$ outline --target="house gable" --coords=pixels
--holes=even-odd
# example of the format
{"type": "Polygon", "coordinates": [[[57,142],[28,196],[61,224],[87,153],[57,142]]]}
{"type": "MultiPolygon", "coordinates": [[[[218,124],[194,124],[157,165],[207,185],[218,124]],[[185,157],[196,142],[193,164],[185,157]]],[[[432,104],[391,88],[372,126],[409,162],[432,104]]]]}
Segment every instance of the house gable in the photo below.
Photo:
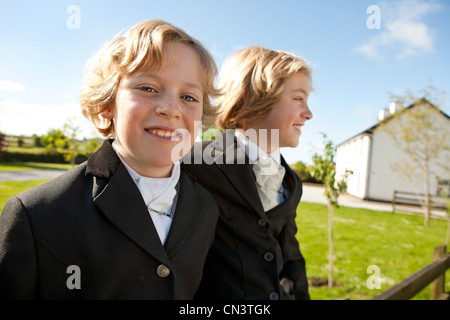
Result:
{"type": "MultiPolygon", "coordinates": [[[[420,99],[406,108],[402,108],[382,121],[362,132],[344,141],[337,146],[336,155],[336,164],[337,178],[346,170],[351,170],[355,173],[349,177],[347,181],[348,187],[348,193],[359,198],[387,201],[392,201],[393,190],[411,191],[411,183],[404,178],[399,177],[397,173],[392,170],[391,165],[393,160],[404,160],[408,161],[408,155],[397,147],[382,126],[389,126],[394,118],[400,117],[409,111],[424,105],[431,107],[435,111],[436,121],[439,125],[447,128],[450,124],[450,117],[425,99],[420,99]],[[366,141],[365,144],[366,148],[363,147],[362,141],[366,141]],[[357,150],[360,145],[361,149],[357,150]]],[[[437,180],[433,179],[431,189],[433,193],[437,188],[437,180]]],[[[438,159],[448,163],[450,159],[438,159]]],[[[440,174],[448,175],[448,173],[440,171],[440,174]]],[[[420,186],[416,190],[423,192],[420,186]]],[[[450,138],[442,137],[445,139],[450,142],[450,138]]],[[[420,185],[420,180],[417,184],[420,185]]]]}

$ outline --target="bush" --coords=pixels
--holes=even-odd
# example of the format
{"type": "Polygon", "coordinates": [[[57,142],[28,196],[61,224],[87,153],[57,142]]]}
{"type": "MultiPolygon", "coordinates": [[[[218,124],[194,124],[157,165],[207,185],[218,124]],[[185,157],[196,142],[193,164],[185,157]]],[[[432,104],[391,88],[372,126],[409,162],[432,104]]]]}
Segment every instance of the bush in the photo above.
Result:
{"type": "Polygon", "coordinates": [[[6,141],[6,136],[4,134],[0,133],[0,158],[3,159],[3,155],[7,152],[9,143],[10,142],[6,141]]]}
{"type": "MultiPolygon", "coordinates": [[[[31,153],[9,152],[5,152],[7,153],[2,153],[0,158],[2,162],[30,162],[51,163],[68,163],[68,161],[65,161],[63,153],[31,153]]],[[[87,160],[87,155],[78,155],[75,160],[75,164],[79,164],[87,160]]]]}
{"type": "Polygon", "coordinates": [[[293,171],[299,176],[303,183],[304,182],[309,183],[322,184],[322,181],[320,181],[311,176],[310,172],[307,170],[307,166],[302,162],[300,161],[290,166],[293,171]]]}

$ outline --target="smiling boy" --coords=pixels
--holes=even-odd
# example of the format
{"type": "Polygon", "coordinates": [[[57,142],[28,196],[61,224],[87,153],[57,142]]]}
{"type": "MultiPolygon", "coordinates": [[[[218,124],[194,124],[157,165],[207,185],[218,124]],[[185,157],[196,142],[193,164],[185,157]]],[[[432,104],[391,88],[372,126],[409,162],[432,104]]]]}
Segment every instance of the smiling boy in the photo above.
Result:
{"type": "Polygon", "coordinates": [[[295,220],[297,207],[302,193],[302,185],[298,176],[291,170],[278,150],[282,147],[294,147],[298,145],[302,127],[313,117],[307,102],[311,86],[311,69],[302,58],[282,51],[276,51],[258,47],[250,47],[238,51],[227,60],[219,75],[219,86],[224,94],[217,99],[220,110],[216,124],[218,128],[226,130],[225,134],[212,142],[203,142],[203,148],[196,148],[186,160],[194,160],[193,165],[187,165],[187,170],[197,177],[198,181],[210,191],[220,207],[220,215],[215,240],[207,259],[202,283],[196,297],[200,299],[309,299],[305,262],[296,239],[297,228],[295,220]],[[206,154],[216,160],[211,164],[194,162],[206,154]]]}
{"type": "Polygon", "coordinates": [[[107,43],[92,60],[81,94],[82,111],[108,139],[87,161],[67,173],[44,184],[12,198],[7,203],[0,217],[0,298],[13,299],[192,299],[199,285],[206,256],[212,243],[219,209],[210,194],[186,173],[183,165],[173,158],[172,151],[179,142],[191,147],[197,134],[194,123],[202,120],[206,123],[213,115],[210,98],[215,95],[214,80],[216,69],[214,61],[200,43],[181,30],[163,21],[143,21],[130,29],[126,34],[107,43]],[[76,276],[79,284],[76,288],[69,282],[76,276]],[[71,276],[70,270],[79,270],[71,276]]]}

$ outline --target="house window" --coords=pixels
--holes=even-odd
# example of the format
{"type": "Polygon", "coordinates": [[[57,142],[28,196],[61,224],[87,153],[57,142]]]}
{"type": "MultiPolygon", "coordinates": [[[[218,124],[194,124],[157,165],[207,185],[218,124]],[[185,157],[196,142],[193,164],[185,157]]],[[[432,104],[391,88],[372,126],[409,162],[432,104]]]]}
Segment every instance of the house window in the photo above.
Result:
{"type": "Polygon", "coordinates": [[[439,180],[438,183],[437,188],[437,192],[436,194],[441,196],[444,195],[448,197],[450,197],[450,180],[439,180]]]}

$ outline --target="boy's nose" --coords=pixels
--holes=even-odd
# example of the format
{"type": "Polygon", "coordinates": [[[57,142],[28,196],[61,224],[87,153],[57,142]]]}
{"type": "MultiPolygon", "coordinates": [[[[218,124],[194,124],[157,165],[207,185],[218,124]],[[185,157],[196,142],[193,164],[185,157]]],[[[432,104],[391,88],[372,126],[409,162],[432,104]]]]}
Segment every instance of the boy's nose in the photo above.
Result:
{"type": "Polygon", "coordinates": [[[301,116],[307,120],[310,120],[313,116],[312,112],[310,110],[308,105],[306,105],[306,107],[302,112],[301,116]]]}
{"type": "Polygon", "coordinates": [[[181,116],[179,102],[178,98],[169,94],[166,94],[158,103],[157,107],[156,108],[156,113],[161,116],[165,116],[169,118],[174,118],[179,119],[181,116]]]}

